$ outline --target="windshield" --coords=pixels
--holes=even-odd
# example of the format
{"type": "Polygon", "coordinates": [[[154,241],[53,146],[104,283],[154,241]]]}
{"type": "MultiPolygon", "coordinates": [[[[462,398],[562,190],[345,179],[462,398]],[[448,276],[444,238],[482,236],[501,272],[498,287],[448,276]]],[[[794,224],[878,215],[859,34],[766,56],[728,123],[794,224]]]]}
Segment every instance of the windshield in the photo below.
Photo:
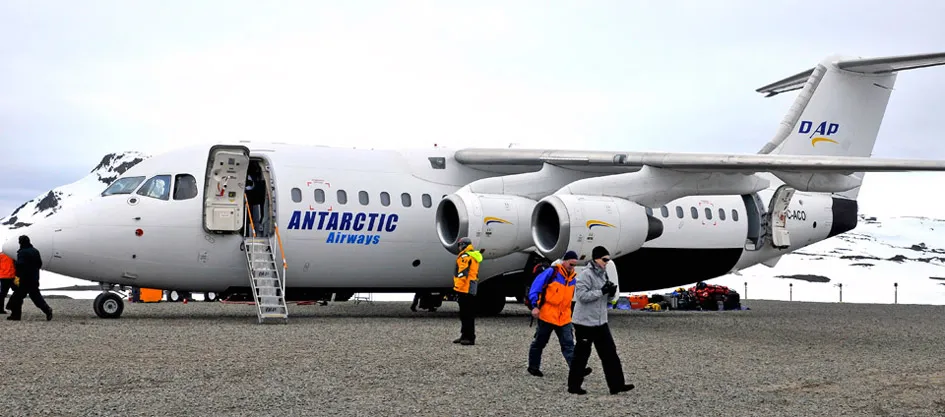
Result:
{"type": "Polygon", "coordinates": [[[144,196],[161,200],[168,200],[170,188],[170,183],[171,179],[170,175],[158,175],[151,178],[138,190],[137,194],[144,196]]]}
{"type": "Polygon", "coordinates": [[[121,178],[112,183],[102,194],[102,196],[106,196],[120,194],[131,194],[141,183],[145,177],[141,176],[139,177],[131,177],[121,178]]]}

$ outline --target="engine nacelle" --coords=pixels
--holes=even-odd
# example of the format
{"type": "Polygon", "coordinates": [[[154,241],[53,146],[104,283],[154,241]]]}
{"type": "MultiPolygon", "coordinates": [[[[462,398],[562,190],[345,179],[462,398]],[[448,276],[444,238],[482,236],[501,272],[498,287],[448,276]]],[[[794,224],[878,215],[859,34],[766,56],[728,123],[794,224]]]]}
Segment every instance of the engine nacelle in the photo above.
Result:
{"type": "Polygon", "coordinates": [[[593,248],[597,246],[605,246],[614,258],[638,250],[645,242],[659,237],[663,231],[663,225],[660,220],[647,214],[645,208],[631,201],[613,197],[562,194],[548,196],[539,201],[534,208],[532,218],[532,237],[537,250],[548,259],[558,259],[568,250],[576,251],[580,259],[590,259],[593,248]]]}
{"type": "Polygon", "coordinates": [[[462,237],[469,237],[474,247],[480,250],[486,259],[496,258],[529,248],[533,245],[530,229],[530,220],[536,201],[519,196],[494,194],[477,194],[462,190],[441,200],[436,210],[436,229],[441,244],[452,253],[458,254],[457,241],[462,237]]]}

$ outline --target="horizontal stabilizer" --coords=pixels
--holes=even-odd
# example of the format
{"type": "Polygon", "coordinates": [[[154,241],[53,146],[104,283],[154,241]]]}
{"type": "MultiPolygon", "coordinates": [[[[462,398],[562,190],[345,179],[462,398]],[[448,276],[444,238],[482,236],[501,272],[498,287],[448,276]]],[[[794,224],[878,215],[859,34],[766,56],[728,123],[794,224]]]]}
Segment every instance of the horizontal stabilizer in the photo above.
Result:
{"type": "Polygon", "coordinates": [[[940,53],[935,53],[888,57],[861,59],[841,60],[836,63],[837,67],[843,70],[853,72],[865,74],[886,74],[906,70],[936,66],[945,64],[945,52],[940,53]]]}
{"type": "MultiPolygon", "coordinates": [[[[842,70],[862,74],[887,74],[907,70],[936,66],[945,64],[945,52],[861,59],[836,59],[832,60],[833,65],[842,70]]],[[[756,89],[756,92],[764,94],[769,97],[786,92],[801,89],[815,69],[810,69],[756,89]]],[[[824,61],[824,65],[829,63],[824,61]]]]}

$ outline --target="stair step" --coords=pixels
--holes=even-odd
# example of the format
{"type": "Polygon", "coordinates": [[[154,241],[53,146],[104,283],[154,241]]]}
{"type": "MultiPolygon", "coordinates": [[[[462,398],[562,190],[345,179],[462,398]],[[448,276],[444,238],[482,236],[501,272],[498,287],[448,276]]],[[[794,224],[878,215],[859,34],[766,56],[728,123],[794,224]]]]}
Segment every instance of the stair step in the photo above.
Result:
{"type": "Polygon", "coordinates": [[[248,271],[250,275],[250,281],[257,307],[257,313],[260,323],[265,319],[287,319],[288,313],[283,286],[284,277],[280,276],[281,269],[276,259],[275,250],[270,238],[252,237],[244,237],[244,241],[248,271]]]}

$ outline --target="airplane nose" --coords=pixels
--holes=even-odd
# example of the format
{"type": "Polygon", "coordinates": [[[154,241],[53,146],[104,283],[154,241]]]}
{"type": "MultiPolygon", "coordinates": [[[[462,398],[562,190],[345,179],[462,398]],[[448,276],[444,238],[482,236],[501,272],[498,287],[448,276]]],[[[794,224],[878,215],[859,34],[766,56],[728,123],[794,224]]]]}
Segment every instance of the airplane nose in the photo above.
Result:
{"type": "Polygon", "coordinates": [[[16,258],[16,254],[18,247],[17,237],[13,236],[7,238],[5,242],[2,245],[2,252],[8,256],[14,259],[16,258]]]}
{"type": "Polygon", "coordinates": [[[7,253],[8,249],[12,252],[14,259],[19,246],[19,236],[26,236],[30,239],[30,244],[40,252],[41,258],[44,264],[43,269],[47,268],[52,257],[53,249],[53,230],[48,226],[35,224],[23,230],[18,230],[3,246],[4,253],[7,253]]]}

